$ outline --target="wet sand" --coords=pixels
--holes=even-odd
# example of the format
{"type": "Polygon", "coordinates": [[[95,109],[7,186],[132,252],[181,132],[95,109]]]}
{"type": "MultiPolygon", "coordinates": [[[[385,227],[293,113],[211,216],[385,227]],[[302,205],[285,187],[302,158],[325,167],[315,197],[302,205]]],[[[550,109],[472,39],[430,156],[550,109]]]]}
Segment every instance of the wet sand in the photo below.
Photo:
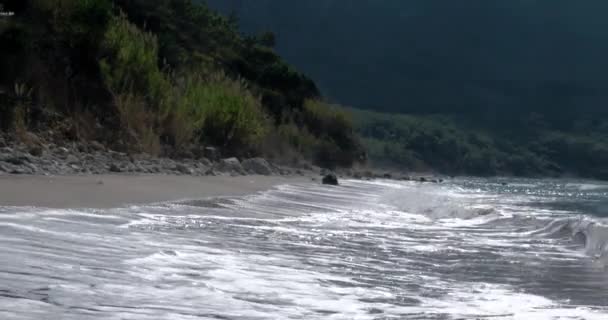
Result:
{"type": "Polygon", "coordinates": [[[165,175],[95,175],[73,176],[24,176],[6,175],[0,177],[0,206],[29,206],[53,208],[108,208],[117,207],[133,204],[139,204],[223,196],[236,196],[250,194],[269,189],[278,185],[290,183],[305,182],[311,183],[310,177],[249,176],[207,176],[201,177],[165,175]]]}

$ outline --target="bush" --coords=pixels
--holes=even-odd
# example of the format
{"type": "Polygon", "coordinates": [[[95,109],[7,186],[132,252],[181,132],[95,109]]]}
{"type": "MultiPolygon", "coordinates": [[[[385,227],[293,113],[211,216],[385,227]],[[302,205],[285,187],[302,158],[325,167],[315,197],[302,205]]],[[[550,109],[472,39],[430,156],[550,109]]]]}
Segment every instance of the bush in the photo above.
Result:
{"type": "Polygon", "coordinates": [[[122,14],[112,19],[105,34],[103,44],[104,56],[99,62],[102,78],[107,88],[111,93],[120,118],[121,126],[131,145],[135,144],[138,150],[156,154],[159,150],[159,126],[169,114],[170,107],[167,95],[171,90],[171,86],[165,75],[158,67],[158,44],[155,36],[140,30],[128,21],[126,15],[122,14]]]}
{"type": "Polygon", "coordinates": [[[194,111],[200,118],[196,120],[202,124],[202,130],[200,130],[200,139],[204,142],[217,145],[240,154],[254,151],[258,147],[267,131],[269,123],[262,110],[260,100],[251,94],[242,80],[232,80],[222,74],[217,74],[195,88],[191,96],[196,103],[192,105],[194,111]]]}
{"type": "Polygon", "coordinates": [[[349,113],[343,108],[336,106],[329,105],[321,101],[309,99],[305,101],[302,116],[302,120],[305,126],[319,141],[316,147],[314,159],[318,165],[332,168],[336,166],[349,167],[353,165],[356,161],[363,161],[365,158],[365,153],[360,142],[354,132],[352,119],[349,113]]]}
{"type": "Polygon", "coordinates": [[[163,98],[170,89],[170,84],[158,66],[158,45],[156,37],[152,34],[141,31],[134,25],[129,22],[124,14],[113,18],[105,34],[103,44],[105,51],[104,57],[100,61],[100,67],[104,81],[109,90],[115,95],[125,92],[133,92],[145,97],[149,105],[160,111],[164,105],[163,98]]]}

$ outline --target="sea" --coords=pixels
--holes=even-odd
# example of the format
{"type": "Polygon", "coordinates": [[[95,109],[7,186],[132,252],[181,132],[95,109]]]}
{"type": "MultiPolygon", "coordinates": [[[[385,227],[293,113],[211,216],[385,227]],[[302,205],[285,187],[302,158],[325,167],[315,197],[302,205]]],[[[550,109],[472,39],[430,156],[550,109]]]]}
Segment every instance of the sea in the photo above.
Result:
{"type": "Polygon", "coordinates": [[[132,319],[136,320],[253,319],[608,319],[608,183],[582,180],[560,180],[456,178],[439,184],[386,180],[368,181],[342,180],[340,186],[323,186],[312,182],[281,185],[267,191],[243,197],[185,199],[181,201],[107,209],[58,209],[0,206],[0,319],[132,319]]]}

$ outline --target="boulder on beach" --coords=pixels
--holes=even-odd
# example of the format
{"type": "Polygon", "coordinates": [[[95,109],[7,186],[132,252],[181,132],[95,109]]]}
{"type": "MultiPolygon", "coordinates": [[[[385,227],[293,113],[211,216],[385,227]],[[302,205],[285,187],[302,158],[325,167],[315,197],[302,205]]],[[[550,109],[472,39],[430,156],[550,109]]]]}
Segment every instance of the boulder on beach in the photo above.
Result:
{"type": "Polygon", "coordinates": [[[322,183],[328,185],[339,185],[338,180],[335,174],[333,173],[329,173],[324,176],[322,180],[322,183]]]}
{"type": "Polygon", "coordinates": [[[246,170],[248,173],[262,175],[272,175],[273,171],[269,163],[265,159],[261,158],[252,158],[244,160],[241,164],[244,170],[246,170]]]}

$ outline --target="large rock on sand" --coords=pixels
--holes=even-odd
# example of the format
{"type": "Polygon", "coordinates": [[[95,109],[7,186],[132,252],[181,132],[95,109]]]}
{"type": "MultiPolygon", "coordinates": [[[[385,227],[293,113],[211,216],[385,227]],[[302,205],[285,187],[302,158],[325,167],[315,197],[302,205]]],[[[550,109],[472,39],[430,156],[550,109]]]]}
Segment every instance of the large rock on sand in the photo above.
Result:
{"type": "Polygon", "coordinates": [[[332,185],[339,185],[338,180],[335,174],[333,173],[329,173],[323,177],[322,182],[323,184],[332,185]]]}
{"type": "Polygon", "coordinates": [[[249,173],[253,174],[266,175],[272,175],[273,171],[269,163],[265,159],[261,158],[253,158],[244,160],[241,164],[244,170],[245,170],[249,173]]]}

